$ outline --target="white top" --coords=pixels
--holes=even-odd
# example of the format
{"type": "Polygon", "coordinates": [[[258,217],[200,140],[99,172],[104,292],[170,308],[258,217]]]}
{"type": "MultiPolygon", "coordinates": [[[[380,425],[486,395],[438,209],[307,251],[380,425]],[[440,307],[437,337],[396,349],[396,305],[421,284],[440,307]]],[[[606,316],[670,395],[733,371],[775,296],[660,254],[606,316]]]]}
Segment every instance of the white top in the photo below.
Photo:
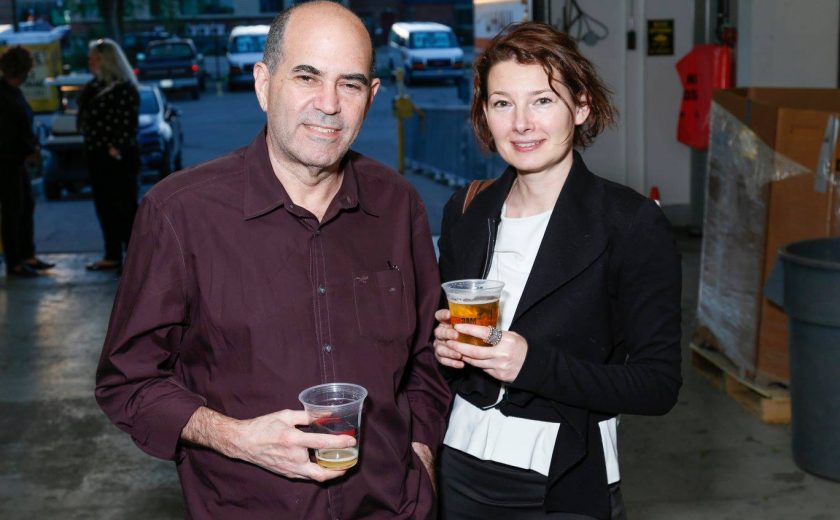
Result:
{"type": "MultiPolygon", "coordinates": [[[[547,476],[560,424],[505,416],[497,409],[482,410],[456,395],[444,443],[448,446],[462,451],[482,460],[490,460],[519,468],[532,470],[547,476]]],[[[505,216],[507,206],[503,207],[488,278],[505,282],[501,298],[500,328],[507,331],[511,323],[550,219],[551,211],[522,218],[510,218],[505,216]]],[[[616,419],[599,422],[607,470],[607,481],[611,484],[620,480],[617,455],[616,419]]],[[[506,388],[503,384],[497,402],[502,399],[506,388]]]]}

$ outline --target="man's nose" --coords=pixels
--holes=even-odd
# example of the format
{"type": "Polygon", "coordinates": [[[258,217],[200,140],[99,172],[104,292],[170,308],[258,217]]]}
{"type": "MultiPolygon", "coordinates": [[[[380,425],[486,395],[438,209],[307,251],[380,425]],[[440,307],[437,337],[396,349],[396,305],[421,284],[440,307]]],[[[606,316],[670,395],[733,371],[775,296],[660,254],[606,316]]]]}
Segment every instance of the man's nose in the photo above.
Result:
{"type": "Polygon", "coordinates": [[[340,102],[338,94],[334,85],[325,84],[315,98],[315,108],[326,114],[335,114],[340,112],[340,102]]]}

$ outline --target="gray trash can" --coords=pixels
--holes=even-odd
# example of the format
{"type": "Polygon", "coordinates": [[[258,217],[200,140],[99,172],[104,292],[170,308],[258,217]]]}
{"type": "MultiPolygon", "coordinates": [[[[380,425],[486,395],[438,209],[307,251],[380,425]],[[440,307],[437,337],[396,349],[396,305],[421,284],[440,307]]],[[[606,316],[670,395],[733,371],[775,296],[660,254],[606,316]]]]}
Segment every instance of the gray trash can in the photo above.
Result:
{"type": "Polygon", "coordinates": [[[840,480],[840,237],[796,242],[784,246],[779,253],[783,268],[783,306],[789,318],[790,375],[792,416],[793,456],[798,466],[813,474],[834,480],[840,480]]]}

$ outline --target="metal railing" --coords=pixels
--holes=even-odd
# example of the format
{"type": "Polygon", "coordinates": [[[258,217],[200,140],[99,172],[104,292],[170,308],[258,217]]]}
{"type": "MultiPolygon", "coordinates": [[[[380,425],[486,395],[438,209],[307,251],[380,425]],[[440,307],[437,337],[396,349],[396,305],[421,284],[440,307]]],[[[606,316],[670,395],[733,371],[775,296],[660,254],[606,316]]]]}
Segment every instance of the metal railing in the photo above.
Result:
{"type": "Polygon", "coordinates": [[[444,184],[455,187],[461,187],[473,180],[498,177],[507,165],[497,154],[483,152],[476,141],[469,120],[469,105],[436,105],[434,106],[418,106],[422,115],[415,115],[405,121],[406,158],[405,163],[407,169],[429,177],[444,184]]]}

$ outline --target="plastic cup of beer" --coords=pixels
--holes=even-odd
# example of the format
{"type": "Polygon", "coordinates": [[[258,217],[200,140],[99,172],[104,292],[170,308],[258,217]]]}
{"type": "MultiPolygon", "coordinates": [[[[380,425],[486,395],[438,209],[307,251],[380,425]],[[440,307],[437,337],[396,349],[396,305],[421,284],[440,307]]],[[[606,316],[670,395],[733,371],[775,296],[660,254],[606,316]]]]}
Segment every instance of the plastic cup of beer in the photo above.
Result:
{"type": "Polygon", "coordinates": [[[315,449],[315,459],[317,464],[327,469],[344,470],[355,466],[358,462],[361,416],[364,400],[367,395],[367,390],[359,385],[347,383],[328,383],[307,388],[299,394],[299,399],[310,418],[310,431],[316,433],[353,436],[356,440],[356,445],[352,447],[333,449],[315,449]]]}
{"type": "MultiPolygon", "coordinates": [[[[447,297],[451,317],[450,323],[454,325],[460,323],[473,324],[493,327],[497,326],[499,316],[501,291],[504,286],[504,282],[494,280],[478,279],[466,279],[447,282],[442,284],[447,297]]],[[[464,334],[459,334],[458,341],[479,346],[489,346],[482,339],[464,334]]]]}

